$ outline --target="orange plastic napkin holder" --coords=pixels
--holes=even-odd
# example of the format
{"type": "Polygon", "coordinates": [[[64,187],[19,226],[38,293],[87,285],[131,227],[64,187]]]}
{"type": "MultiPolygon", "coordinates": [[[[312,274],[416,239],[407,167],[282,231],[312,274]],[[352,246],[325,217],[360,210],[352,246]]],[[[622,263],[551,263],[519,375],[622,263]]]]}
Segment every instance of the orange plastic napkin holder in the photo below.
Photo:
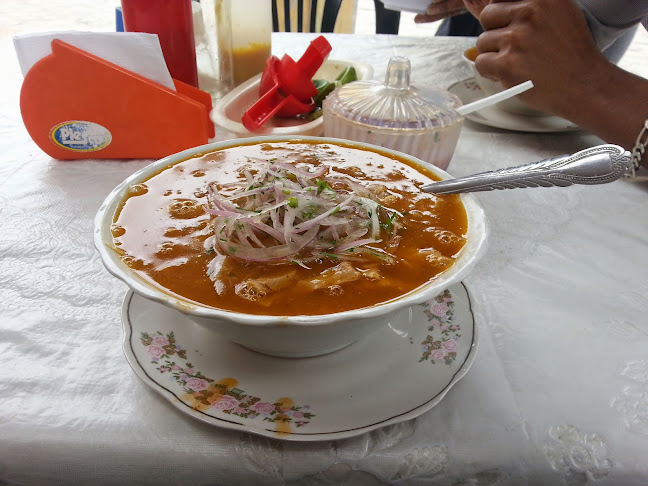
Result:
{"type": "Polygon", "coordinates": [[[173,79],[176,91],[57,39],[52,41],[52,53],[36,62],[25,76],[20,95],[20,107],[24,123],[32,139],[46,153],[55,159],[159,158],[206,143],[214,136],[214,127],[209,117],[212,106],[211,95],[183,82],[173,79]]]}

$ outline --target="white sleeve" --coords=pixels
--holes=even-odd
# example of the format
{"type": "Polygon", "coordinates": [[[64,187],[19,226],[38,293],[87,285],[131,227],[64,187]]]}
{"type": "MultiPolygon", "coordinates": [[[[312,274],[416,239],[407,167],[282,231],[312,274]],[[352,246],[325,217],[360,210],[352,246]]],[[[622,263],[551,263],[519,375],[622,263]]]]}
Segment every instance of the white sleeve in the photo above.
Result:
{"type": "Polygon", "coordinates": [[[577,0],[584,13],[595,41],[600,50],[604,50],[611,46],[620,37],[633,31],[640,22],[648,29],[648,2],[636,0],[577,0]]]}

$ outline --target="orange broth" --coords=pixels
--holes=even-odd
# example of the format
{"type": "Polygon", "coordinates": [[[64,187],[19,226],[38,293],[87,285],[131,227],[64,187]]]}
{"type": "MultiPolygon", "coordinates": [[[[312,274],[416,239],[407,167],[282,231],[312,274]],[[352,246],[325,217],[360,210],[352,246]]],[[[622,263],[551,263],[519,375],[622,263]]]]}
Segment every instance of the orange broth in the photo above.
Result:
{"type": "Polygon", "coordinates": [[[386,154],[334,144],[316,144],[301,141],[258,143],[227,148],[185,160],[162,170],[143,183],[133,187],[114,218],[112,230],[115,246],[124,261],[140,276],[168,292],[207,306],[243,313],[265,315],[321,315],[370,306],[391,300],[420,286],[448,268],[465,242],[467,216],[459,196],[437,196],[420,191],[418,187],[437,179],[432,173],[425,173],[409,165],[406,160],[386,154]],[[207,203],[206,188],[209,182],[225,183],[243,180],[243,169],[254,167],[254,159],[270,160],[275,158],[298,166],[326,164],[334,177],[343,176],[386,194],[386,205],[401,213],[398,246],[385,249],[395,257],[395,262],[352,263],[362,274],[361,278],[338,285],[314,289],[310,283],[317,280],[325,270],[340,264],[339,260],[326,258],[309,264],[307,268],[290,263],[248,262],[228,256],[226,276],[214,282],[205,271],[214,255],[205,250],[204,241],[210,234],[212,217],[202,209],[207,203]],[[243,298],[233,290],[236,283],[250,279],[280,277],[288,273],[292,283],[258,300],[243,298]]]}
{"type": "Polygon", "coordinates": [[[474,62],[479,54],[479,52],[476,47],[473,46],[465,51],[464,53],[467,59],[474,62]]]}

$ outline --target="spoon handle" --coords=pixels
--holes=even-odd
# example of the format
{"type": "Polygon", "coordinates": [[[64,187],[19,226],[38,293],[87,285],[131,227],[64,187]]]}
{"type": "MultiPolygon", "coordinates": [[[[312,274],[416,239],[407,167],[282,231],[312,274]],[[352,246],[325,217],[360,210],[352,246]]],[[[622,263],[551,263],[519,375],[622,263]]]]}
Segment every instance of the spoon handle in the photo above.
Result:
{"type": "Polygon", "coordinates": [[[572,155],[565,155],[519,166],[481,173],[464,177],[431,183],[422,187],[423,191],[436,194],[454,194],[458,193],[530,187],[549,187],[556,186],[563,187],[575,184],[591,185],[612,182],[632,170],[631,154],[620,146],[612,145],[600,145],[583,150],[572,155]]]}

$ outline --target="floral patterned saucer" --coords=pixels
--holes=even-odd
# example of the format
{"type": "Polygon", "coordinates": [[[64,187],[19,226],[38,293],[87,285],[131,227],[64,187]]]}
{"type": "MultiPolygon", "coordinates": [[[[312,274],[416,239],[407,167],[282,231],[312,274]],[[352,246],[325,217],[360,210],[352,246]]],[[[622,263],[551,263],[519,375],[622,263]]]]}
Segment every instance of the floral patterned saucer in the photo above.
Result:
{"type": "Polygon", "coordinates": [[[292,441],[309,441],[343,439],[416,417],[436,405],[459,379],[465,375],[474,360],[477,344],[477,332],[468,292],[464,284],[457,284],[430,301],[400,312],[383,328],[339,351],[319,357],[294,359],[272,357],[257,353],[225,339],[213,331],[195,324],[179,312],[141,297],[129,291],[123,302],[124,350],[129,363],[140,378],[184,413],[213,425],[292,441]]]}
{"type": "MultiPolygon", "coordinates": [[[[512,113],[500,109],[495,105],[467,114],[466,118],[472,121],[484,125],[509,130],[527,132],[548,133],[580,130],[578,126],[567,120],[553,115],[541,116],[530,116],[512,113]]],[[[447,90],[459,97],[464,104],[476,101],[486,96],[473,77],[454,84],[447,90]]]]}

